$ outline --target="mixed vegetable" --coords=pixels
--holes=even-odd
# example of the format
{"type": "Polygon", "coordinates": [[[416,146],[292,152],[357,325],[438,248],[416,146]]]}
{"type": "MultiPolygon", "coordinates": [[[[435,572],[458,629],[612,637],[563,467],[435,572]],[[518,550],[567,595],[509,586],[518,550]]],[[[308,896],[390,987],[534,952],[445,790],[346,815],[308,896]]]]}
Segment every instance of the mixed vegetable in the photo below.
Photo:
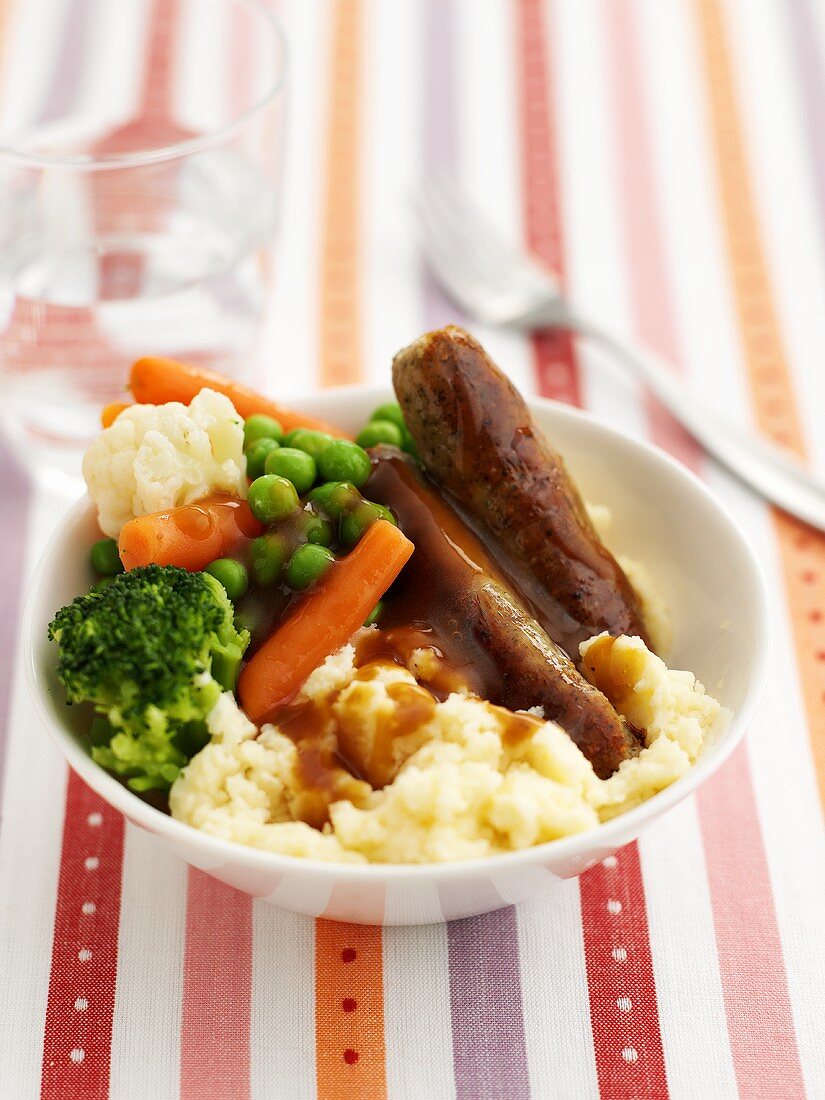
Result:
{"type": "MultiPolygon", "coordinates": [[[[167,791],[184,765],[209,740],[205,718],[222,690],[235,690],[250,717],[258,723],[295,694],[311,670],[348,641],[359,627],[379,620],[382,596],[414,550],[386,506],[369,501],[362,492],[373,467],[365,447],[384,441],[414,451],[399,405],[382,405],[353,442],[325,424],[291,412],[217,375],[162,360],[144,359],[134,365],[131,382],[133,394],[141,405],[189,400],[206,387],[225,394],[244,416],[243,441],[249,483],[245,502],[222,493],[163,511],[136,516],[124,524],[117,538],[102,538],[91,547],[90,562],[97,579],[90,592],[59,611],[50,627],[50,636],[60,647],[58,670],[70,703],[91,703],[96,713],[90,734],[93,758],[138,792],[167,791]]],[[[128,405],[105,408],[103,426],[111,425],[128,405]]]]}

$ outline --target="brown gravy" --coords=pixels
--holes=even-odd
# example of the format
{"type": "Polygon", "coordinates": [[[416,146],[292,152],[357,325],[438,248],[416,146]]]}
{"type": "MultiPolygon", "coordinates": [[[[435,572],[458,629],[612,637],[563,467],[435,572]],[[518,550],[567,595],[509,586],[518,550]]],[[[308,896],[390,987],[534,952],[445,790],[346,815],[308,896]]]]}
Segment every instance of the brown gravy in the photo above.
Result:
{"type": "Polygon", "coordinates": [[[416,648],[432,648],[439,658],[439,678],[426,686],[442,698],[455,690],[465,690],[489,700],[501,696],[501,675],[490,654],[467,628],[466,604],[473,596],[467,585],[468,569],[481,580],[486,576],[501,580],[500,572],[481,542],[445,500],[427,486],[420,474],[399,454],[377,450],[372,473],[363,491],[368,498],[391,508],[404,532],[417,548],[388,595],[380,622],[379,637],[365,641],[364,661],[379,655],[408,667],[410,654],[416,648]]]}

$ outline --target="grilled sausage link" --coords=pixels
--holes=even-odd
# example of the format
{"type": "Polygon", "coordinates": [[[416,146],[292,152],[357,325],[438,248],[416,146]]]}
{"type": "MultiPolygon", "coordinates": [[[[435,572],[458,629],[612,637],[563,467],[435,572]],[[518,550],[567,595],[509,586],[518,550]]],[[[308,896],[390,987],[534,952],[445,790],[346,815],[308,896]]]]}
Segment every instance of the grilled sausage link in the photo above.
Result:
{"type": "Polygon", "coordinates": [[[396,355],[393,365],[393,385],[427,473],[454,496],[476,529],[495,536],[491,548],[506,576],[531,606],[544,629],[575,663],[580,663],[578,644],[598,633],[637,635],[648,641],[639,602],[620,566],[600,541],[562,459],[535,424],[520,394],[469,334],[454,325],[426,334],[396,355]]]}
{"type": "Polygon", "coordinates": [[[555,644],[509,589],[481,542],[446,501],[396,448],[381,446],[372,449],[373,471],[364,489],[368,498],[391,507],[416,549],[385,603],[380,625],[389,637],[410,629],[419,645],[423,627],[449,667],[460,672],[466,684],[483,698],[515,711],[541,705],[546,718],[557,722],[586,755],[602,779],[612,774],[622,761],[640,750],[633,733],[602,693],[583,678],[565,652],[555,644]]]}

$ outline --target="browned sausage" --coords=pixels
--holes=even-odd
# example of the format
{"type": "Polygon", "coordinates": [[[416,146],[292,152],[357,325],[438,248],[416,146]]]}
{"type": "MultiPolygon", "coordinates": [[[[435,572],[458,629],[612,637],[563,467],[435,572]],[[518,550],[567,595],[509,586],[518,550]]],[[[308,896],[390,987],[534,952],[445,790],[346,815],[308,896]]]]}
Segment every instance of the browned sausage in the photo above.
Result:
{"type": "Polygon", "coordinates": [[[488,544],[506,575],[532,607],[541,625],[575,662],[580,664],[579,643],[601,632],[647,637],[639,602],[621,568],[600,541],[562,459],[535,424],[520,394],[469,334],[454,326],[426,334],[396,355],[393,366],[394,388],[425,468],[437,483],[454,495],[478,532],[491,532],[495,539],[488,544]]]}
{"type": "MultiPolygon", "coordinates": [[[[402,529],[415,544],[416,550],[389,595],[380,623],[388,648],[404,654],[404,635],[411,637],[408,650],[427,643],[439,650],[456,677],[481,697],[514,710],[543,706],[545,717],[558,723],[584,752],[601,778],[607,777],[639,747],[632,732],[603,695],[582,677],[564,651],[554,643],[509,589],[479,540],[438,492],[395,448],[377,447],[372,450],[373,471],[363,491],[368,498],[391,507],[402,529]]],[[[370,639],[368,660],[381,654],[382,638],[370,639]]],[[[437,692],[438,685],[422,681],[437,692]]]]}

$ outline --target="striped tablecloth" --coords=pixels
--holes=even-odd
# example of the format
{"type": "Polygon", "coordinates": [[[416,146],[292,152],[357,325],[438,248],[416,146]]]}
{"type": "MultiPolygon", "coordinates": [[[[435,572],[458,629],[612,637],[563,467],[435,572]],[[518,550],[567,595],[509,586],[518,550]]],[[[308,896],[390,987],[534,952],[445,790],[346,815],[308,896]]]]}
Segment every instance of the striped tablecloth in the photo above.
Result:
{"type": "MultiPolygon", "coordinates": [[[[702,456],[659,407],[565,335],[525,338],[473,327],[521,388],[581,405],[668,449],[705,477],[746,530],[768,573],[775,614],[776,656],[763,705],[745,743],[715,779],[616,857],[538,901],[447,926],[381,930],[310,921],[251,900],[188,868],[129,826],[69,774],[32,714],[17,648],[20,596],[34,561],[60,510],[53,499],[30,489],[6,454],[0,468],[0,696],[5,770],[0,865],[0,1099],[59,1098],[404,1098],[766,1098],[825,1097],[825,869],[821,801],[825,786],[825,539],[757,501],[702,456]]],[[[496,222],[559,272],[576,304],[657,348],[740,424],[774,438],[825,469],[825,5],[807,0],[289,0],[281,8],[293,46],[289,159],[276,288],[261,369],[270,390],[287,396],[319,386],[387,379],[391,353],[426,327],[458,318],[425,273],[407,200],[417,180],[432,170],[454,173],[496,222]]],[[[7,29],[40,2],[6,3],[7,29]]]]}

